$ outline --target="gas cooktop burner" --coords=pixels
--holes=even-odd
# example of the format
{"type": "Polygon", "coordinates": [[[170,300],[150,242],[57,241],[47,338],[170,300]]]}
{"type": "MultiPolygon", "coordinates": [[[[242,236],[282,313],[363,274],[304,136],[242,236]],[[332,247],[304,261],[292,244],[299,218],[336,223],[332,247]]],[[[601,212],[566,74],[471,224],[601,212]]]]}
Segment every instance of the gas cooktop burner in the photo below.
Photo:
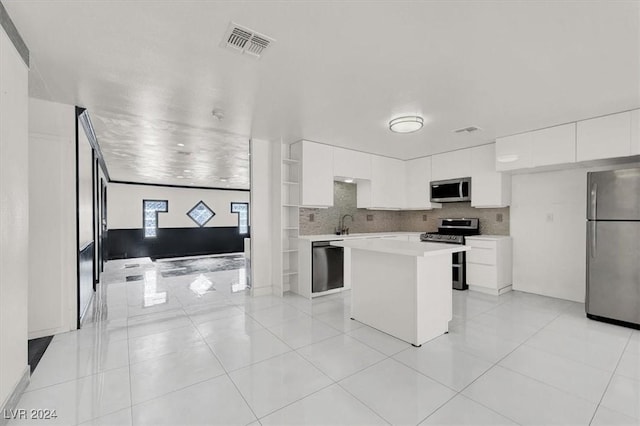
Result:
{"type": "Polygon", "coordinates": [[[479,234],[479,219],[475,218],[462,218],[460,219],[438,219],[438,232],[432,233],[425,233],[420,236],[421,241],[430,242],[437,242],[459,244],[464,244],[464,235],[475,235],[479,234]]]}

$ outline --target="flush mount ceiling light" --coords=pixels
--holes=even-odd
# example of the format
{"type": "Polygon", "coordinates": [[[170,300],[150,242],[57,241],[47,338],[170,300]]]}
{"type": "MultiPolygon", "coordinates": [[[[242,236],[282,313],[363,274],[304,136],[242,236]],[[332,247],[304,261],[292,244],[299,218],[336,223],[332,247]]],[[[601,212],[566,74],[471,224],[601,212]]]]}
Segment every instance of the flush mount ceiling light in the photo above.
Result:
{"type": "Polygon", "coordinates": [[[418,116],[402,116],[394,119],[389,122],[389,129],[394,132],[399,133],[410,133],[415,132],[419,130],[423,127],[424,121],[422,117],[418,116]]]}

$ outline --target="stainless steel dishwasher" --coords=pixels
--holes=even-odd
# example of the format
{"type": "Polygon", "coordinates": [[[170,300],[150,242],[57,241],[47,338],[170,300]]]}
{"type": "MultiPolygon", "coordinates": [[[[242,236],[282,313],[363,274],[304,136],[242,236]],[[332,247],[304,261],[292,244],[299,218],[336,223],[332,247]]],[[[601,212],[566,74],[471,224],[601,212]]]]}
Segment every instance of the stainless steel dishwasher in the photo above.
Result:
{"type": "Polygon", "coordinates": [[[338,288],[344,287],[344,249],[341,247],[331,246],[329,241],[312,242],[312,293],[318,293],[338,288]]]}

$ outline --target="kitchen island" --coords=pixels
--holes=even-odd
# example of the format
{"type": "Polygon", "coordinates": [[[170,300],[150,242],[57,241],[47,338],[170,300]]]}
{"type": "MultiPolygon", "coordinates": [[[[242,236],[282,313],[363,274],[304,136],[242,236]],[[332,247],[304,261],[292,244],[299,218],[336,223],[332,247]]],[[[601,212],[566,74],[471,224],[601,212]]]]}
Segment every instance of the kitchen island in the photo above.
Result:
{"type": "Polygon", "coordinates": [[[381,239],[335,241],[330,244],[350,249],[351,253],[351,318],[417,346],[443,334],[448,331],[448,324],[452,317],[452,254],[456,252],[469,251],[468,246],[381,239]]]}

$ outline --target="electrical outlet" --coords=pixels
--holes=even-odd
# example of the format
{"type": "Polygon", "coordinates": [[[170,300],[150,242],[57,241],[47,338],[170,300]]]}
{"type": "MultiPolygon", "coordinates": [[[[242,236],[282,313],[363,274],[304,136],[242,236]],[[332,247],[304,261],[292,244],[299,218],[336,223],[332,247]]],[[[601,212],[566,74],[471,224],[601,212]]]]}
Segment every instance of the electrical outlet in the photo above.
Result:
{"type": "Polygon", "coordinates": [[[373,215],[371,214],[367,214],[366,217],[366,221],[373,221],[373,215]]]}
{"type": "Polygon", "coordinates": [[[554,220],[554,214],[552,213],[547,213],[546,218],[546,222],[553,222],[554,220]]]}
{"type": "Polygon", "coordinates": [[[497,213],[496,216],[496,221],[498,222],[502,222],[503,220],[503,214],[501,213],[497,213]]]}
{"type": "Polygon", "coordinates": [[[427,221],[427,216],[428,215],[424,214],[422,216],[422,221],[427,221]]]}
{"type": "Polygon", "coordinates": [[[314,222],[315,220],[315,216],[312,212],[310,215],[309,213],[309,222],[314,222]]]}

